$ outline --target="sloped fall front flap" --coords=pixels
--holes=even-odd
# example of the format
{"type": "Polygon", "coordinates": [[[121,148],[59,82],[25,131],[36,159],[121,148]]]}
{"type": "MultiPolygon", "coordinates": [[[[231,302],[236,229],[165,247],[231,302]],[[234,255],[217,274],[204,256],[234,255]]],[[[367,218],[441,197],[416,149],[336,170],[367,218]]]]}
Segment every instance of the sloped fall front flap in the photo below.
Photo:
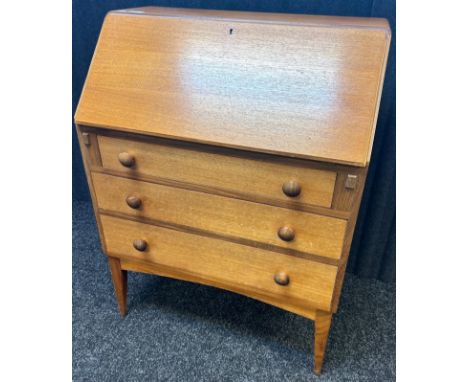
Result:
{"type": "Polygon", "coordinates": [[[105,19],[75,117],[76,124],[86,125],[282,155],[359,166],[367,165],[370,155],[391,33],[385,20],[296,15],[190,10],[150,7],[129,11],[112,11],[105,19]]]}

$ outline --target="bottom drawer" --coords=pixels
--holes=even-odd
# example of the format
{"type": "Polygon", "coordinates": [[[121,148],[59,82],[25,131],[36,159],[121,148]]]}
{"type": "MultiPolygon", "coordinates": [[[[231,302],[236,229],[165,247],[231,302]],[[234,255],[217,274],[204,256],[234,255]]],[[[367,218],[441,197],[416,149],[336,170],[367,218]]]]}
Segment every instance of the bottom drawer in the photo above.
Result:
{"type": "MultiPolygon", "coordinates": [[[[107,254],[113,256],[162,266],[166,269],[174,269],[174,278],[183,278],[186,274],[189,281],[193,275],[202,283],[239,292],[254,297],[264,296],[269,301],[273,300],[287,304],[297,305],[302,309],[313,309],[330,310],[337,270],[336,266],[315,262],[310,260],[221,240],[109,216],[101,214],[100,218],[102,226],[107,254]],[[140,251],[134,247],[134,240],[140,240],[140,251]]],[[[170,276],[170,272],[163,273],[170,276]]]]}

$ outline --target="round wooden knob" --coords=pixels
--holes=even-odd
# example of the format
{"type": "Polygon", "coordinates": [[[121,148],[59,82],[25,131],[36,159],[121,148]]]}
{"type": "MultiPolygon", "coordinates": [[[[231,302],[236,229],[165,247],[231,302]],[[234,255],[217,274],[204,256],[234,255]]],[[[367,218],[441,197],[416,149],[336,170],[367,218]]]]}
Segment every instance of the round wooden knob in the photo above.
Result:
{"type": "Polygon", "coordinates": [[[132,167],[135,163],[135,157],[132,155],[126,152],[122,152],[118,154],[118,159],[121,164],[126,167],[132,167]]]}
{"type": "Polygon", "coordinates": [[[278,285],[285,286],[289,284],[289,276],[284,272],[279,272],[274,275],[274,280],[278,285]]]}
{"type": "Polygon", "coordinates": [[[142,252],[146,250],[147,246],[147,242],[144,240],[140,239],[136,239],[135,241],[134,239],[133,245],[135,249],[142,252]]]}
{"type": "Polygon", "coordinates": [[[136,209],[140,208],[140,207],[142,203],[141,199],[133,195],[131,195],[127,197],[126,200],[127,205],[131,208],[136,209]]]}
{"type": "Polygon", "coordinates": [[[282,187],[284,194],[290,197],[296,197],[300,194],[301,190],[301,186],[298,182],[294,180],[290,180],[290,181],[285,182],[282,187]]]}
{"type": "Polygon", "coordinates": [[[280,238],[281,239],[285,241],[291,241],[293,240],[295,236],[295,232],[294,231],[291,227],[287,226],[282,226],[278,231],[278,235],[280,238]]]}

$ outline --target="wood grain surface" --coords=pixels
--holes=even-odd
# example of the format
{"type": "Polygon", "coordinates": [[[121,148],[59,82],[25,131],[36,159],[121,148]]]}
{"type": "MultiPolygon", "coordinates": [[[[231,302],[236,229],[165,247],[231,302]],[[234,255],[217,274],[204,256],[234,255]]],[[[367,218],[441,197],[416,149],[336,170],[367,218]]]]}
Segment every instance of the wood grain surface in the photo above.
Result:
{"type": "Polygon", "coordinates": [[[75,117],[76,123],[243,149],[359,166],[365,166],[369,160],[390,37],[388,28],[382,23],[377,26],[367,23],[359,24],[356,20],[334,28],[332,19],[326,24],[315,22],[315,16],[302,16],[302,20],[310,17],[310,22],[291,23],[288,16],[280,23],[281,16],[275,16],[276,23],[232,19],[227,12],[225,19],[220,13],[214,18],[192,12],[187,16],[180,10],[177,17],[152,14],[116,12],[107,15],[75,117]]]}
{"type": "Polygon", "coordinates": [[[239,237],[288,249],[292,249],[334,259],[340,258],[346,225],[345,220],[265,205],[199,192],[112,176],[100,173],[93,173],[92,177],[98,203],[99,209],[114,211],[138,217],[144,217],[196,228],[229,236],[239,237]],[[289,226],[294,230],[295,236],[293,241],[283,241],[278,235],[278,230],[284,226],[289,226]],[[134,209],[128,206],[127,201],[128,196],[135,196],[142,200],[140,209],[134,209]]]}
{"type": "Polygon", "coordinates": [[[257,160],[195,150],[180,146],[159,144],[100,136],[98,136],[99,145],[104,169],[122,171],[134,175],[147,175],[216,188],[260,197],[264,197],[286,202],[294,202],[327,207],[331,207],[336,176],[335,172],[314,169],[311,165],[307,166],[301,161],[294,165],[294,160],[287,164],[280,160],[257,160]],[[291,181],[297,182],[301,188],[300,194],[294,197],[286,196],[283,190],[283,185],[291,181]],[[135,165],[129,168],[122,165],[119,160],[119,154],[126,152],[135,158],[135,165]]]}
{"type": "Polygon", "coordinates": [[[231,286],[242,289],[246,294],[250,291],[311,309],[319,308],[325,310],[330,310],[337,267],[266,251],[260,249],[176,231],[108,216],[102,214],[101,218],[108,254],[130,260],[143,261],[160,265],[200,277],[208,284],[221,287],[231,286]],[[289,284],[285,286],[275,284],[274,275],[284,271],[289,277],[289,284]],[[145,240],[148,244],[146,251],[142,252],[135,249],[132,242],[136,239],[145,240]]]}

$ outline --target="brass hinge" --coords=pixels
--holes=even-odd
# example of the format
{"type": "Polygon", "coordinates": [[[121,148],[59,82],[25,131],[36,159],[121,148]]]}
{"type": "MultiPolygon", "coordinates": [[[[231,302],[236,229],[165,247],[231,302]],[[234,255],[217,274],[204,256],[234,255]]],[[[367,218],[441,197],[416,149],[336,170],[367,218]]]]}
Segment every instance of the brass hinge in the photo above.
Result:
{"type": "Polygon", "coordinates": [[[87,146],[91,145],[90,144],[90,140],[89,133],[85,132],[83,132],[82,135],[83,143],[87,146]]]}
{"type": "Polygon", "coordinates": [[[357,175],[354,175],[348,174],[345,183],[345,188],[348,189],[355,189],[357,185],[357,179],[358,179],[357,175]]]}

